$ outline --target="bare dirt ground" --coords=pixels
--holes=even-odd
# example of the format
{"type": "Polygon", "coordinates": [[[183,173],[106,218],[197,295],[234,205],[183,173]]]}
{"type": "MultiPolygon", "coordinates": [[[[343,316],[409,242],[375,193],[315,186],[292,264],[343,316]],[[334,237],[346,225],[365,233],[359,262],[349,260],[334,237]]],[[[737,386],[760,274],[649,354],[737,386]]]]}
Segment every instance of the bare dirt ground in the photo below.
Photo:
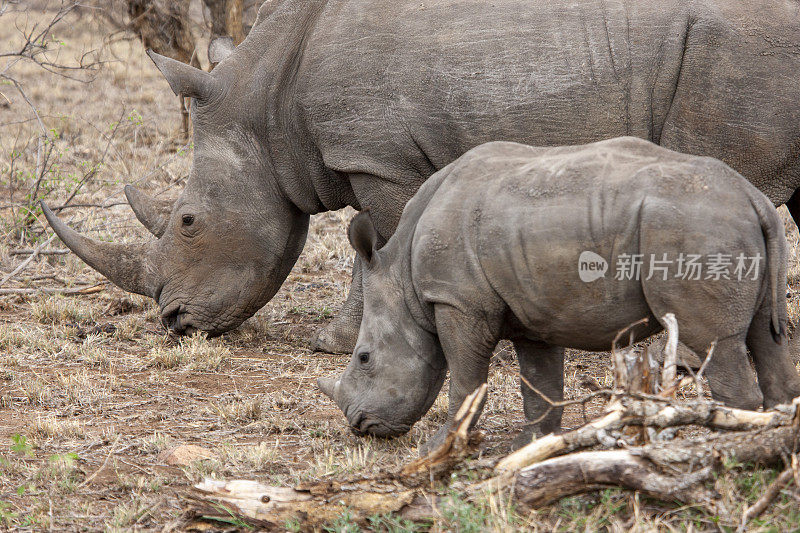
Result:
{"type": "MultiPolygon", "coordinates": [[[[316,389],[315,378],[341,373],[349,357],[310,352],[307,339],[334,316],[347,294],[352,255],[343,232],[352,210],[315,216],[303,255],[275,299],[237,330],[218,339],[169,337],[160,325],[155,303],[117,290],[70,253],[40,256],[0,288],[0,457],[0,527],[36,530],[157,530],[181,527],[182,491],[205,476],[254,479],[271,484],[289,484],[330,474],[370,470],[416,458],[416,448],[445,418],[447,385],[429,414],[404,437],[387,441],[351,435],[339,410],[316,389]],[[180,444],[200,445],[206,455],[181,466],[169,465],[161,452],[180,444]]],[[[131,182],[153,194],[176,196],[185,182],[191,164],[191,144],[181,136],[178,103],[136,39],[112,33],[88,13],[70,16],[56,28],[65,60],[96,48],[105,63],[90,82],[73,81],[25,63],[13,67],[53,140],[43,146],[37,143],[38,122],[24,99],[8,84],[0,87],[0,279],[29,257],[27,251],[53,235],[32,201],[44,197],[54,206],[70,203],[59,215],[87,235],[120,242],[148,238],[125,203],[122,186],[131,182]],[[48,167],[37,187],[37,173],[46,154],[48,167]]],[[[403,524],[387,518],[373,523],[376,529],[473,531],[489,529],[594,530],[718,530],[719,517],[616,490],[607,490],[566,500],[537,512],[518,512],[500,497],[468,503],[455,497],[435,523],[403,524]]],[[[483,455],[504,454],[523,419],[515,360],[506,348],[491,369],[489,401],[479,426],[486,434],[483,455]]],[[[754,501],[775,471],[738,466],[720,475],[721,496],[734,502],[754,501]]],[[[568,397],[580,395],[579,378],[588,374],[604,385],[611,380],[608,355],[570,352],[566,376],[568,397]]],[[[800,521],[798,496],[786,493],[754,527],[772,531],[795,529],[800,521]]],[[[12,43],[44,13],[0,16],[0,43],[12,43]]],[[[599,408],[591,404],[588,413],[568,409],[564,425],[575,426],[599,408]]],[[[331,530],[355,530],[343,517],[331,530]]],[[[790,240],[797,245],[796,228],[788,222],[790,240]]],[[[57,238],[44,249],[63,250],[57,238]]],[[[472,474],[466,467],[456,477],[469,479],[472,474]]]]}

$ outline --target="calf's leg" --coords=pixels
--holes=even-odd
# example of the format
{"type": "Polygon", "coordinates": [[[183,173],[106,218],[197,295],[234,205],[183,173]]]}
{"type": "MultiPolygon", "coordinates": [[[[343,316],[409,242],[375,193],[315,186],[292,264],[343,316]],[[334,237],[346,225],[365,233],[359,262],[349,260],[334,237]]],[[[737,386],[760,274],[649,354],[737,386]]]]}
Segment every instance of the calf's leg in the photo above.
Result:
{"type": "MultiPolygon", "coordinates": [[[[755,375],[750,366],[746,347],[744,334],[738,334],[718,340],[711,360],[705,372],[714,399],[732,407],[755,410],[762,405],[763,397],[756,381],[755,375]]],[[[688,327],[678,328],[683,342],[697,353],[706,353],[711,342],[706,339],[698,339],[688,327]],[[689,329],[685,336],[684,329],[689,329]]]]}
{"type": "MultiPolygon", "coordinates": [[[[436,305],[434,310],[436,327],[440,343],[450,371],[449,400],[447,421],[420,449],[420,455],[424,456],[443,442],[457,413],[467,396],[487,381],[490,358],[493,350],[499,340],[500,321],[489,319],[485,316],[479,318],[463,313],[450,305],[436,305]]],[[[483,409],[485,400],[481,404],[473,421],[473,426],[483,409]]]]}
{"type": "Polygon", "coordinates": [[[781,403],[785,403],[800,395],[800,378],[790,356],[787,339],[782,339],[781,343],[776,343],[772,336],[771,329],[771,316],[769,299],[765,297],[764,302],[754,317],[747,335],[747,345],[753,358],[758,378],[758,383],[764,398],[764,407],[768,408],[781,403]]]}
{"type": "MultiPolygon", "coordinates": [[[[513,341],[520,368],[520,375],[553,402],[563,401],[564,375],[564,349],[527,339],[516,339],[513,341]]],[[[533,436],[560,431],[563,408],[551,408],[549,403],[520,379],[524,413],[527,422],[522,431],[511,444],[515,450],[531,442],[533,436]]]]}

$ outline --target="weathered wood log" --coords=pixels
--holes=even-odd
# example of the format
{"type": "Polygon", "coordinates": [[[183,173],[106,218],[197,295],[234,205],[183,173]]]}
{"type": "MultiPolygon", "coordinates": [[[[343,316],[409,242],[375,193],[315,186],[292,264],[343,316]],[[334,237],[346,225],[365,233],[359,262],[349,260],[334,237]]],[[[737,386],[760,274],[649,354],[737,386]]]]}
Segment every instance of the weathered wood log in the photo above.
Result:
{"type": "MultiPolygon", "coordinates": [[[[774,464],[797,447],[798,428],[790,426],[662,443],[654,443],[641,447],[622,450],[580,452],[547,460],[522,469],[513,480],[514,495],[518,502],[533,507],[545,505],[563,497],[604,487],[614,486],[637,490],[666,501],[673,500],[692,505],[701,505],[714,513],[726,515],[728,511],[719,507],[717,495],[698,484],[708,479],[724,457],[734,457],[739,461],[760,464],[774,464]]],[[[507,476],[501,483],[507,484],[507,476]]]]}
{"type": "Polygon", "coordinates": [[[447,474],[477,447],[478,441],[469,431],[479,408],[485,397],[488,385],[484,384],[466,398],[456,415],[448,435],[442,444],[427,455],[410,463],[399,470],[379,472],[371,476],[354,476],[299,484],[293,488],[267,486],[254,481],[238,480],[229,482],[207,479],[196,485],[186,497],[195,515],[221,520],[228,519],[232,516],[242,517],[250,524],[261,527],[281,527],[286,521],[301,518],[307,525],[318,526],[334,519],[347,508],[354,520],[364,521],[368,516],[392,512],[416,519],[431,518],[436,515],[430,504],[435,501],[415,489],[430,480],[447,474]]]}
{"type": "MultiPolygon", "coordinates": [[[[800,424],[794,423],[800,411],[800,398],[796,398],[791,405],[785,405],[773,412],[757,413],[708,404],[705,413],[696,413],[670,405],[658,410],[655,416],[644,417],[649,422],[666,425],[680,422],[691,424],[706,420],[708,426],[716,422],[728,429],[751,428],[747,430],[666,442],[658,442],[622,450],[581,452],[546,460],[521,469],[513,479],[505,472],[483,485],[491,487],[513,484],[515,498],[521,503],[534,507],[541,506],[566,496],[603,487],[614,486],[640,491],[663,500],[676,500],[686,504],[697,504],[723,516],[729,513],[720,506],[715,494],[700,485],[721,463],[724,458],[732,457],[741,462],[769,465],[779,463],[784,457],[796,454],[800,441],[800,424]]],[[[790,467],[775,488],[776,493],[795,475],[790,467]]],[[[755,504],[746,514],[748,520],[765,510],[755,504]]],[[[635,402],[636,407],[643,407],[644,402],[635,402]]],[[[631,399],[625,398],[620,401],[624,405],[631,399]]],[[[770,496],[769,489],[763,499],[770,496]]]]}
{"type": "Polygon", "coordinates": [[[721,511],[716,504],[719,496],[699,485],[710,478],[713,472],[712,467],[705,467],[681,476],[668,475],[658,472],[649,461],[626,450],[581,452],[547,460],[520,471],[514,481],[514,497],[518,502],[531,507],[540,507],[570,495],[611,486],[632,489],[663,500],[674,500],[711,507],[715,513],[721,511]]]}
{"type": "Polygon", "coordinates": [[[496,467],[496,471],[514,471],[552,456],[577,449],[596,445],[601,431],[607,431],[621,428],[624,415],[624,407],[618,401],[609,405],[608,412],[602,417],[590,422],[578,429],[559,435],[551,434],[536,440],[513,453],[499,462],[496,467]]]}
{"type": "Polygon", "coordinates": [[[760,412],[730,408],[715,402],[701,401],[685,402],[663,399],[638,399],[627,396],[615,399],[610,405],[607,414],[575,430],[559,435],[547,435],[516,451],[499,462],[496,467],[496,471],[514,471],[562,453],[597,445],[605,433],[627,426],[638,426],[663,428],[691,425],[698,425],[720,430],[758,430],[790,425],[797,409],[796,405],[777,406],[772,410],[760,412]]]}
{"type": "Polygon", "coordinates": [[[667,340],[664,349],[664,359],[661,383],[663,388],[668,388],[676,382],[677,368],[678,327],[676,318],[673,313],[667,313],[662,319],[667,331],[667,340]]]}
{"type": "Polygon", "coordinates": [[[301,489],[269,486],[254,481],[242,480],[224,481],[207,479],[194,487],[186,496],[187,501],[195,514],[213,519],[228,520],[232,517],[239,517],[251,525],[262,527],[284,527],[287,521],[299,520],[308,525],[319,525],[335,520],[343,511],[348,510],[355,521],[365,521],[367,517],[375,514],[398,513],[415,502],[417,492],[395,484],[389,485],[366,481],[350,485],[335,483],[325,483],[311,484],[301,489]]]}

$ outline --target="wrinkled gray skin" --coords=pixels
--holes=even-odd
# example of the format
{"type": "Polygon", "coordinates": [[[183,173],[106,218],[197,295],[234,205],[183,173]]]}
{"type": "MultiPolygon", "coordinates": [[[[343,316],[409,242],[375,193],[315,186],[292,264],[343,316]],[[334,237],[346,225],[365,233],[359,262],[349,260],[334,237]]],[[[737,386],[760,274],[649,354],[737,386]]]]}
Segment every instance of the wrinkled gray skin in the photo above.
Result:
{"type": "MultiPolygon", "coordinates": [[[[426,413],[439,391],[446,369],[450,368],[449,420],[427,445],[437,446],[466,396],[487,380],[490,357],[499,338],[511,338],[518,356],[521,374],[551,399],[563,399],[563,348],[597,351],[608,349],[618,331],[646,316],[650,325],[637,331],[640,339],[661,330],[660,317],[675,312],[682,342],[700,354],[715,340],[719,341],[706,372],[714,399],[739,408],[768,407],[800,395],[800,379],[789,356],[786,341],[786,247],[783,224],[769,200],[740,175],[718,160],[676,153],[630,136],[582,146],[555,148],[535,148],[513,143],[490,143],[474,149],[430,178],[406,207],[395,234],[381,250],[368,213],[359,214],[350,225],[350,240],[363,260],[364,316],[353,357],[340,380],[319,379],[320,388],[337,402],[355,432],[387,436],[402,434],[426,413]],[[757,278],[736,279],[732,266],[730,280],[685,280],[675,276],[677,265],[672,265],[666,280],[659,272],[648,281],[646,265],[640,280],[615,280],[615,263],[622,253],[675,260],[680,253],[708,255],[719,253],[761,257],[757,278]],[[577,263],[582,251],[594,251],[609,262],[609,273],[594,282],[580,281],[577,263]],[[748,348],[755,364],[758,383],[748,361],[748,348]]],[[[534,392],[522,385],[525,417],[531,422],[543,415],[547,406],[534,392]]],[[[556,409],[541,422],[542,433],[560,429],[561,411],[556,409]]],[[[532,427],[523,436],[529,441],[532,427]]]]}
{"type": "MultiPolygon", "coordinates": [[[[74,250],[120,286],[157,298],[166,324],[178,333],[200,329],[218,333],[235,327],[274,296],[301,251],[310,214],[350,206],[370,209],[382,242],[392,235],[406,202],[429,176],[481,142],[506,139],[541,146],[580,144],[630,134],[679,151],[718,157],[744,175],[777,205],[787,202],[795,217],[800,211],[796,190],[800,187],[800,28],[797,0],[631,0],[623,2],[550,0],[430,0],[426,2],[389,0],[274,0],[262,6],[257,23],[245,41],[209,74],[153,54],[174,91],[193,96],[194,163],[186,189],[174,206],[160,240],[126,249],[136,261],[117,265],[118,251],[74,250]],[[181,220],[188,213],[202,229],[191,235],[181,220]]],[[[351,295],[339,319],[320,335],[319,347],[331,351],[352,351],[361,315],[358,266],[351,295]]]]}

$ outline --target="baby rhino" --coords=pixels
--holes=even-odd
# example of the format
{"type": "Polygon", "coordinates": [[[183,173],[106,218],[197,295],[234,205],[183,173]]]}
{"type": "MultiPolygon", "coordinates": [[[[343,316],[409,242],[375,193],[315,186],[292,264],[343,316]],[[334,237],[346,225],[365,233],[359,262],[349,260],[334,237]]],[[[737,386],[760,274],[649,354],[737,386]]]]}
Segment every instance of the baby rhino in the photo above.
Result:
{"type": "MultiPolygon", "coordinates": [[[[719,160],[676,153],[640,139],[620,138],[581,146],[538,148],[503,141],[480,145],[431,177],[406,206],[396,232],[383,248],[367,211],[356,216],[349,227],[349,239],[367,266],[363,274],[364,316],[353,357],[340,380],[319,379],[319,387],[340,406],[354,432],[390,436],[406,433],[431,407],[450,368],[449,420],[427,444],[428,449],[439,444],[464,397],[486,381],[492,350],[501,338],[513,340],[522,376],[554,401],[563,398],[564,347],[593,351],[608,350],[616,333],[638,319],[649,317],[649,326],[638,333],[641,339],[662,330],[659,320],[669,311],[676,315],[681,340],[696,352],[703,354],[714,340],[719,341],[706,372],[714,398],[731,406],[753,409],[784,402],[800,394],[800,381],[787,350],[786,249],[783,224],[771,202],[744,178],[719,160]],[[748,348],[754,362],[758,382],[748,362],[748,348]]],[[[535,421],[545,412],[546,403],[526,386],[521,386],[526,419],[535,421]]],[[[536,430],[546,433],[560,429],[561,411],[547,415],[536,430]]]]}

